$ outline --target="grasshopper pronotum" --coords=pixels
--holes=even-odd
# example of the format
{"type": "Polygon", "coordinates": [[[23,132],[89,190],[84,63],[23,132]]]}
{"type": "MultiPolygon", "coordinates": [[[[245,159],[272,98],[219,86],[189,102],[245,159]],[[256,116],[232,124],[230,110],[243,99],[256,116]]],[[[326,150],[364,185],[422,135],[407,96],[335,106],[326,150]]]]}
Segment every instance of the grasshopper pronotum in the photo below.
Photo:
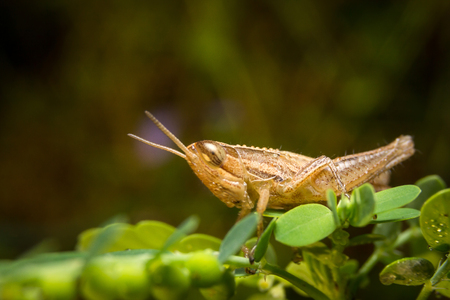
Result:
{"type": "MultiPolygon", "coordinates": [[[[158,144],[153,143],[131,134],[129,136],[149,145],[175,154],[185,159],[196,175],[211,191],[215,195],[229,207],[241,208],[238,220],[250,213],[256,203],[256,210],[261,216],[266,208],[283,209],[289,209],[302,204],[314,202],[326,202],[326,190],[332,189],[339,195],[343,194],[348,197],[349,192],[366,182],[372,183],[378,190],[388,188],[389,171],[392,167],[405,160],[414,154],[414,144],[410,136],[401,136],[386,146],[370,151],[331,159],[325,156],[314,158],[286,151],[271,149],[234,145],[208,140],[196,142],[187,147],[157,120],[153,115],[146,111],[146,114],[160,130],[172,140],[184,153],[158,144]]],[[[262,222],[258,228],[258,237],[262,231],[262,222]]]]}

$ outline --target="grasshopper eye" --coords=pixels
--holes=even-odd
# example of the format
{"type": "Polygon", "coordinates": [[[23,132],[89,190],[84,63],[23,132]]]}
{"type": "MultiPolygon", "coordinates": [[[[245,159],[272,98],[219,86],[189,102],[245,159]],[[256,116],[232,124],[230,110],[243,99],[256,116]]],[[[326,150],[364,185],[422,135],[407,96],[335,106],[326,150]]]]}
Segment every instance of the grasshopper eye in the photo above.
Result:
{"type": "Polygon", "coordinates": [[[209,141],[205,142],[200,142],[196,143],[196,146],[204,161],[205,161],[209,164],[215,167],[219,167],[222,164],[226,157],[226,153],[223,147],[220,145],[216,143],[209,141]]]}

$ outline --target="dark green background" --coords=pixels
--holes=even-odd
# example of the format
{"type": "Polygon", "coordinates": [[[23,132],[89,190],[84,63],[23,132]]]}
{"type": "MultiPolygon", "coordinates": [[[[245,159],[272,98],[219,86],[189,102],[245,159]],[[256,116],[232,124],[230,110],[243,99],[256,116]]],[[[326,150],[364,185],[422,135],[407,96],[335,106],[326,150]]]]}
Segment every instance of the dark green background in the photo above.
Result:
{"type": "Polygon", "coordinates": [[[137,143],[125,135],[130,132],[173,147],[144,116],[144,110],[151,111],[186,144],[204,139],[288,150],[311,156],[327,155],[333,158],[348,153],[365,151],[384,145],[403,133],[413,135],[418,153],[393,171],[392,185],[409,184],[428,174],[438,174],[450,183],[450,2],[441,0],[383,1],[212,1],[40,1],[4,1],[0,5],[0,221],[0,258],[12,258],[44,239],[54,238],[61,250],[73,249],[79,231],[96,226],[115,215],[124,214],[133,223],[143,219],[159,220],[176,225],[191,214],[198,214],[202,221],[198,231],[222,238],[235,221],[237,210],[227,208],[204,187],[181,158],[137,143]]]}

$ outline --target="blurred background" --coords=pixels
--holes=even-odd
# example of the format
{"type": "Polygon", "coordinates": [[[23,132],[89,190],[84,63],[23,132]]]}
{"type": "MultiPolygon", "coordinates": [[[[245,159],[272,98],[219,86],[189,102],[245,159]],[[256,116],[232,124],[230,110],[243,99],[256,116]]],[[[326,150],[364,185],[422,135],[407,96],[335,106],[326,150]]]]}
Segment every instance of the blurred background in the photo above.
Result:
{"type": "Polygon", "coordinates": [[[222,238],[235,221],[238,209],[229,209],[207,190],[180,157],[139,143],[126,135],[133,133],[155,142],[176,148],[143,114],[148,109],[186,145],[206,138],[227,143],[279,148],[316,157],[322,155],[335,157],[383,146],[402,134],[413,135],[418,153],[393,171],[392,185],[411,184],[428,174],[437,174],[450,184],[450,2],[441,0],[369,1],[364,2],[347,0],[328,2],[305,0],[266,1],[247,0],[209,1],[67,1],[42,0],[38,1],[1,1],[0,7],[0,258],[14,258],[43,240],[60,250],[73,250],[78,233],[119,215],[126,216],[131,224],[146,219],[163,221],[175,226],[193,213],[201,217],[199,232],[222,238]]]}

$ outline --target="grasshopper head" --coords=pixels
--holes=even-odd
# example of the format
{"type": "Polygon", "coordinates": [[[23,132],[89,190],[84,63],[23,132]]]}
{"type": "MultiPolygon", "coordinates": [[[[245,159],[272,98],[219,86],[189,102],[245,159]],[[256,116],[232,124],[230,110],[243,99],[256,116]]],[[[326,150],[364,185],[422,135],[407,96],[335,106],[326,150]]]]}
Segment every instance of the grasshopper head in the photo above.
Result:
{"type": "Polygon", "coordinates": [[[146,114],[164,134],[170,138],[184,153],[178,151],[146,140],[131,134],[129,136],[146,144],[172,153],[185,159],[198,178],[210,189],[212,193],[228,206],[231,207],[235,206],[240,207],[244,206],[249,207],[254,207],[247,193],[247,185],[243,179],[233,174],[232,172],[225,170],[224,166],[227,161],[227,157],[226,144],[208,140],[197,142],[192,144],[187,147],[166,128],[151,114],[146,111],[146,114]]]}
{"type": "Polygon", "coordinates": [[[205,140],[194,143],[188,146],[189,151],[195,154],[197,159],[193,160],[187,159],[190,166],[199,179],[210,189],[212,193],[229,207],[235,206],[239,208],[244,206],[252,209],[253,205],[247,193],[247,183],[233,171],[232,163],[229,158],[229,145],[209,140],[205,140]]]}

